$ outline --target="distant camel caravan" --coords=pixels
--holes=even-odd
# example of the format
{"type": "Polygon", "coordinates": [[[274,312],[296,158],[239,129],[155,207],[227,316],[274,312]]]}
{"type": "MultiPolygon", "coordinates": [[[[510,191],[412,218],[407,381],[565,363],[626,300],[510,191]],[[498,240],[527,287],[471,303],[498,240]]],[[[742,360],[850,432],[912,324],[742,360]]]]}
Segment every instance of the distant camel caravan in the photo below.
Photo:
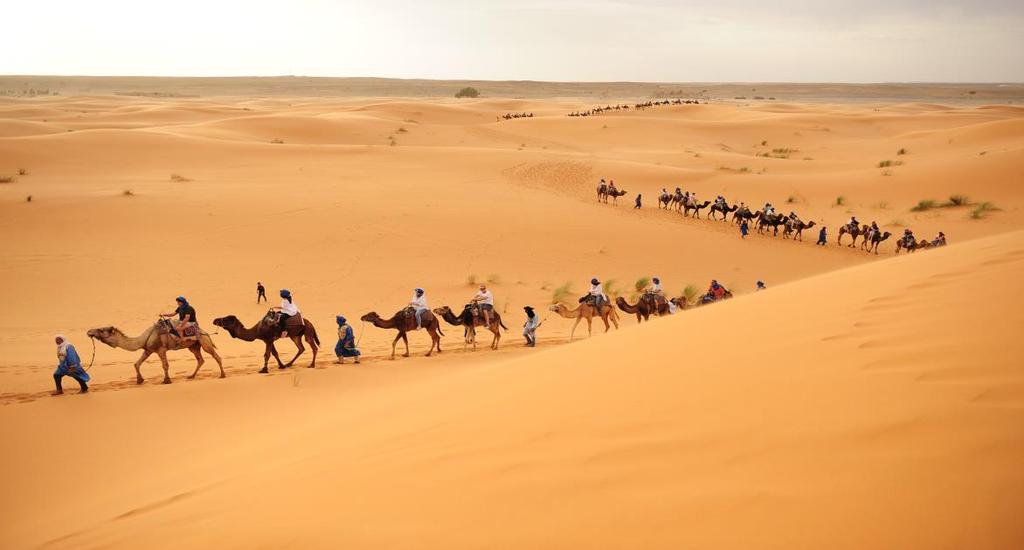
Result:
{"type": "Polygon", "coordinates": [[[361,317],[362,321],[369,322],[379,328],[398,330],[398,334],[392,342],[392,353],[389,359],[395,359],[397,341],[403,340],[405,344],[405,352],[402,357],[410,357],[407,333],[423,328],[428,332],[432,340],[431,347],[426,356],[431,356],[435,348],[441,354],[440,336],[443,336],[438,319],[431,311],[427,310],[421,314],[422,327],[417,327],[415,310],[411,308],[404,308],[389,319],[383,319],[375,312],[369,312],[361,317]]]}
{"type": "Polygon", "coordinates": [[[268,373],[268,364],[271,354],[277,361],[279,370],[290,367],[305,350],[302,341],[304,337],[312,352],[312,361],[308,368],[314,368],[320,343],[314,325],[299,314],[288,319],[285,326],[289,339],[297,346],[297,354],[287,363],[283,363],[273,342],[281,337],[281,330],[278,325],[278,313],[272,310],[253,326],[248,328],[233,314],[213,320],[214,325],[224,328],[232,338],[250,342],[260,340],[265,344],[264,359],[264,364],[259,373],[268,373]]]}
{"type": "MultiPolygon", "coordinates": [[[[485,326],[485,319],[479,314],[474,312],[472,305],[466,305],[460,315],[456,316],[448,306],[434,309],[433,313],[452,325],[464,327],[464,349],[470,345],[476,350],[476,327],[485,326]]],[[[496,311],[490,311],[491,325],[487,328],[493,335],[490,349],[497,350],[501,336],[500,329],[509,330],[502,322],[500,314],[496,311]]]]}
{"type": "Polygon", "coordinates": [[[166,354],[170,351],[186,349],[192,352],[197,360],[196,368],[188,378],[193,379],[205,361],[202,355],[202,350],[211,355],[218,363],[221,378],[226,377],[221,358],[217,352],[216,347],[208,333],[201,331],[198,339],[182,339],[170,334],[173,328],[168,320],[161,319],[137,337],[129,337],[115,327],[109,326],[87,330],[87,336],[97,339],[111,347],[132,351],[142,350],[142,354],[134,365],[136,372],[136,384],[144,383],[140,368],[143,362],[151,355],[156,353],[160,359],[164,373],[163,384],[170,384],[169,366],[166,354]]]}
{"type": "Polygon", "coordinates": [[[590,302],[582,303],[575,309],[570,309],[563,304],[559,303],[550,306],[550,311],[554,312],[565,318],[575,320],[570,332],[570,343],[573,339],[575,330],[581,321],[585,319],[587,322],[588,332],[588,336],[592,335],[592,321],[594,317],[598,317],[605,323],[605,333],[610,330],[610,321],[617,329],[619,328],[617,311],[610,303],[603,303],[599,312],[590,302]]]}

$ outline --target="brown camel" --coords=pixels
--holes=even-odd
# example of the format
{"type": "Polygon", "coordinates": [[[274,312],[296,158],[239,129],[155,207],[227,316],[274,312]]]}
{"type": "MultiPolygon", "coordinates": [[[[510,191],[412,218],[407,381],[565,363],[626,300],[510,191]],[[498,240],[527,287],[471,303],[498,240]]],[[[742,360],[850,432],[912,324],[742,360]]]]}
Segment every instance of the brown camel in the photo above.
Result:
{"type": "Polygon", "coordinates": [[[659,209],[662,208],[668,210],[673,200],[673,195],[664,191],[663,193],[659,195],[659,209]]]}
{"type": "Polygon", "coordinates": [[[603,201],[606,205],[609,197],[612,197],[612,205],[617,205],[617,200],[618,198],[627,194],[627,190],[618,190],[608,189],[604,195],[604,199],[603,201]]]}
{"type": "Polygon", "coordinates": [[[688,201],[683,203],[683,212],[684,216],[688,216],[690,211],[693,210],[695,218],[699,219],[699,214],[700,210],[708,207],[711,203],[711,201],[705,201],[700,204],[693,203],[692,201],[688,201]]]}
{"type": "Polygon", "coordinates": [[[160,325],[170,326],[166,320],[160,320],[137,337],[129,337],[113,326],[91,329],[86,334],[91,338],[95,338],[113,348],[119,348],[129,351],[143,350],[142,356],[134,363],[137,385],[144,382],[140,369],[143,362],[155,352],[160,358],[165,375],[162,383],[167,384],[171,383],[168,360],[166,355],[168,351],[187,349],[193,353],[197,360],[196,370],[187,378],[194,379],[205,360],[202,355],[203,350],[214,358],[220,368],[220,378],[226,377],[221,359],[209,334],[201,330],[199,340],[191,339],[181,340],[162,331],[160,325]]]}
{"type": "Polygon", "coordinates": [[[622,297],[616,298],[616,305],[624,312],[636,315],[638,322],[645,321],[649,321],[649,317],[652,315],[664,316],[669,314],[669,309],[668,304],[663,297],[652,293],[644,293],[637,302],[636,304],[630,304],[622,297]]]}
{"type": "Polygon", "coordinates": [[[788,239],[791,235],[794,240],[802,241],[802,230],[813,228],[816,222],[812,221],[808,222],[804,222],[798,219],[794,220],[788,217],[784,223],[783,237],[788,239]]]}
{"type": "Polygon", "coordinates": [[[877,256],[878,253],[878,247],[880,243],[888,239],[891,235],[891,233],[887,231],[883,233],[879,230],[875,230],[871,229],[865,236],[862,242],[861,249],[871,253],[872,249],[877,256]]]}
{"type": "Polygon", "coordinates": [[[281,331],[277,324],[274,312],[270,311],[259,322],[252,327],[248,328],[234,315],[218,318],[213,321],[215,325],[223,328],[234,338],[251,342],[257,340],[263,341],[265,345],[264,364],[259,373],[268,373],[268,363],[271,355],[277,360],[279,369],[289,368],[305,350],[302,341],[304,337],[312,352],[313,357],[309,368],[314,368],[320,342],[313,324],[299,315],[289,318],[286,325],[287,337],[297,346],[297,354],[287,363],[283,363],[276,348],[274,341],[280,338],[281,331]]]}
{"type": "Polygon", "coordinates": [[[777,236],[779,227],[780,225],[784,224],[788,217],[781,214],[765,214],[759,210],[757,218],[758,222],[758,234],[764,234],[765,229],[769,226],[773,228],[773,236],[777,236]]]}
{"type": "Polygon", "coordinates": [[[712,219],[717,219],[716,212],[724,214],[722,221],[726,221],[729,213],[735,212],[739,207],[734,204],[731,208],[726,202],[723,207],[723,205],[715,204],[711,205],[708,216],[712,219]]]}
{"type": "MultiPolygon", "coordinates": [[[[383,319],[375,312],[370,312],[362,316],[360,320],[370,322],[378,328],[393,329],[399,331],[392,344],[392,352],[390,359],[394,360],[396,345],[400,339],[404,341],[406,350],[402,357],[409,357],[409,349],[407,333],[418,330],[416,323],[415,311],[410,307],[397,312],[391,319],[383,319]]],[[[440,324],[437,318],[431,311],[427,310],[421,314],[422,326],[429,334],[432,340],[431,347],[426,356],[431,356],[435,348],[441,354],[440,337],[444,335],[440,328],[440,324]]]]}
{"type": "Polygon", "coordinates": [[[869,226],[865,224],[861,226],[853,225],[851,228],[851,224],[845,224],[840,226],[837,239],[837,245],[841,244],[842,235],[849,233],[853,237],[853,242],[848,246],[852,248],[855,247],[856,240],[860,235],[864,234],[869,230],[869,226]]]}
{"type": "MultiPolygon", "coordinates": [[[[474,315],[471,306],[467,305],[459,316],[456,316],[448,306],[434,309],[433,313],[452,325],[465,327],[465,343],[464,348],[471,343],[475,351],[476,347],[476,327],[485,325],[485,321],[482,315],[474,315]]],[[[497,351],[501,335],[500,329],[509,330],[502,322],[500,315],[497,311],[492,311],[490,327],[488,329],[494,334],[490,348],[497,351]]]]}
{"type": "Polygon", "coordinates": [[[733,219],[734,223],[738,224],[745,220],[749,222],[759,218],[761,214],[760,210],[753,212],[750,211],[749,207],[744,206],[735,211],[733,219]]]}
{"type": "Polygon", "coordinates": [[[592,318],[599,315],[606,327],[606,332],[610,329],[609,320],[618,330],[618,316],[614,307],[609,304],[602,305],[600,313],[596,312],[594,306],[589,303],[582,303],[575,309],[571,309],[560,303],[552,305],[549,309],[554,312],[565,318],[572,319],[576,319],[570,333],[570,343],[574,336],[574,332],[581,320],[586,319],[588,326],[588,336],[592,335],[592,318]]]}
{"type": "Polygon", "coordinates": [[[932,244],[930,242],[924,239],[919,241],[913,237],[909,237],[909,243],[907,238],[903,237],[896,241],[896,254],[899,254],[901,250],[907,250],[907,252],[913,252],[919,249],[929,248],[932,244]]]}

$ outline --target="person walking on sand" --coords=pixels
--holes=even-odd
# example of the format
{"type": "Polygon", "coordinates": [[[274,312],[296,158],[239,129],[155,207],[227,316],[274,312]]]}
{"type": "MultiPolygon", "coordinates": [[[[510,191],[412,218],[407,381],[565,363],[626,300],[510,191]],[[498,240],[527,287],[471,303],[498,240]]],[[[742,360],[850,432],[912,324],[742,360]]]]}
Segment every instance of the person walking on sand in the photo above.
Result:
{"type": "Polygon", "coordinates": [[[63,395],[63,391],[61,379],[65,376],[69,376],[78,382],[80,386],[80,393],[87,393],[89,390],[87,383],[90,379],[89,374],[82,368],[79,356],[75,348],[67,339],[64,335],[56,335],[55,342],[57,346],[57,355],[59,363],[53,375],[56,388],[52,395],[63,395]]]}
{"type": "Polygon", "coordinates": [[[766,286],[764,282],[762,280],[758,280],[756,283],[756,291],[759,291],[766,290],[766,286]]]}
{"type": "Polygon", "coordinates": [[[355,340],[352,328],[348,325],[345,317],[337,314],[336,319],[338,326],[338,341],[335,347],[335,352],[338,364],[344,364],[344,358],[349,357],[353,357],[356,365],[360,363],[359,357],[360,353],[355,346],[355,340]]]}
{"type": "Polygon", "coordinates": [[[749,228],[747,220],[744,218],[742,221],[740,226],[741,238],[745,239],[747,236],[749,232],[749,228]]]}
{"type": "Polygon", "coordinates": [[[282,298],[281,305],[273,307],[272,310],[281,312],[277,323],[281,333],[281,339],[288,336],[286,328],[286,324],[289,319],[299,314],[300,310],[293,302],[293,298],[291,292],[287,289],[281,289],[279,292],[280,297],[282,298]]]}
{"type": "Polygon", "coordinates": [[[267,299],[265,288],[260,281],[257,284],[257,303],[259,304],[261,299],[266,303],[267,299]]]}
{"type": "Polygon", "coordinates": [[[635,204],[634,209],[641,209],[642,207],[642,195],[638,194],[635,200],[635,204]]]}
{"type": "Polygon", "coordinates": [[[822,226],[819,232],[818,240],[815,245],[825,246],[827,242],[826,238],[827,236],[827,230],[826,226],[822,226]]]}
{"type": "Polygon", "coordinates": [[[526,347],[536,347],[536,331],[541,324],[540,318],[531,306],[525,306],[524,311],[526,312],[527,318],[526,322],[524,323],[523,334],[526,340],[526,347]]]}

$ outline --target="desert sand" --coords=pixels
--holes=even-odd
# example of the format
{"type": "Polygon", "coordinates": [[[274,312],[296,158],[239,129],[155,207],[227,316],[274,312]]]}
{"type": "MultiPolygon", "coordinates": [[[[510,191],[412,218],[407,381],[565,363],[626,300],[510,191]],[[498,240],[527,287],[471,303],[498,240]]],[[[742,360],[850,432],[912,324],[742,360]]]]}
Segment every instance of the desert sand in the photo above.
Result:
{"type": "Polygon", "coordinates": [[[529,98],[312,97],[264,94],[147,97],[95,94],[0,99],[0,204],[0,285],[7,291],[0,326],[0,465],[10,478],[0,498],[0,546],[15,548],[153,547],[724,548],[1015,548],[1024,544],[1024,373],[1020,370],[1022,300],[1016,288],[1024,271],[1024,108],[1011,105],[889,101],[739,101],[728,99],[571,119],[568,112],[636,98],[529,98]],[[163,385],[155,356],[143,366],[145,385],[134,384],[135,353],[98,346],[90,394],[51,397],[55,333],[66,333],[89,362],[88,328],[114,325],[133,335],[141,332],[182,293],[188,297],[225,358],[226,380],[209,359],[196,380],[184,379],[196,363],[188,352],[171,353],[172,385],[163,385]],[[571,321],[552,316],[542,326],[537,350],[522,347],[523,304],[545,312],[556,288],[571,282],[573,300],[593,275],[629,298],[635,279],[659,275],[673,296],[716,278],[735,291],[737,299],[641,324],[620,311],[622,328],[568,341],[571,321]],[[463,351],[461,330],[446,326],[442,354],[424,358],[430,340],[421,331],[411,335],[412,357],[386,361],[393,333],[358,323],[371,309],[390,316],[423,286],[433,307],[463,305],[475,291],[470,281],[488,281],[507,326],[500,350],[463,351]],[[228,313],[254,324],[269,306],[255,303],[255,281],[263,281],[275,306],[278,288],[289,288],[323,340],[315,370],[308,350],[291,369],[258,376],[263,345],[233,340],[210,321],[228,313]],[[657,209],[657,193],[678,187],[759,207],[767,201],[829,228],[829,247],[815,247],[816,227],[800,242],[755,234],[742,241],[735,226],[657,209]],[[945,231],[951,246],[895,257],[895,236],[873,254],[835,245],[838,227],[853,215],[898,234],[907,226],[924,238],[945,231]],[[335,314],[352,319],[366,360],[360,365],[334,365],[335,314]],[[617,205],[597,203],[593,188],[603,177],[629,192],[617,205]],[[911,211],[920,200],[943,201],[964,194],[973,205],[911,211]],[[535,118],[497,121],[504,112],[534,112],[535,118]],[[971,215],[985,201],[995,209],[971,215]],[[645,208],[631,208],[639,191],[645,208]]]}

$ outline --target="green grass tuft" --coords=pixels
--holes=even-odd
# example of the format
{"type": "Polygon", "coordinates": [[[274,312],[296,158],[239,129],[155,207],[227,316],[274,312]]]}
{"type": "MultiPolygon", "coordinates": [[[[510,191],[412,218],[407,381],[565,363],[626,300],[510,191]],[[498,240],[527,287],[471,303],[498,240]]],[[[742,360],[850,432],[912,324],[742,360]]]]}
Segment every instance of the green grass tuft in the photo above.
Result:
{"type": "Polygon", "coordinates": [[[569,303],[568,300],[572,293],[572,282],[567,282],[553,290],[552,295],[551,304],[553,305],[561,303],[569,303]]]}
{"type": "Polygon", "coordinates": [[[467,286],[474,286],[478,284],[478,276],[475,274],[471,274],[467,276],[466,281],[467,286]]]}
{"type": "Polygon", "coordinates": [[[835,201],[835,205],[838,206],[842,206],[846,204],[846,199],[845,197],[840,195],[840,196],[836,197],[835,201]]]}
{"type": "Polygon", "coordinates": [[[970,217],[972,219],[982,219],[986,217],[990,212],[1001,210],[993,204],[989,202],[984,202],[980,204],[971,212],[970,217]]]}
{"type": "Polygon", "coordinates": [[[939,205],[936,201],[928,199],[930,200],[920,200],[917,205],[916,205],[910,209],[913,212],[921,212],[930,210],[935,208],[939,205]]]}

